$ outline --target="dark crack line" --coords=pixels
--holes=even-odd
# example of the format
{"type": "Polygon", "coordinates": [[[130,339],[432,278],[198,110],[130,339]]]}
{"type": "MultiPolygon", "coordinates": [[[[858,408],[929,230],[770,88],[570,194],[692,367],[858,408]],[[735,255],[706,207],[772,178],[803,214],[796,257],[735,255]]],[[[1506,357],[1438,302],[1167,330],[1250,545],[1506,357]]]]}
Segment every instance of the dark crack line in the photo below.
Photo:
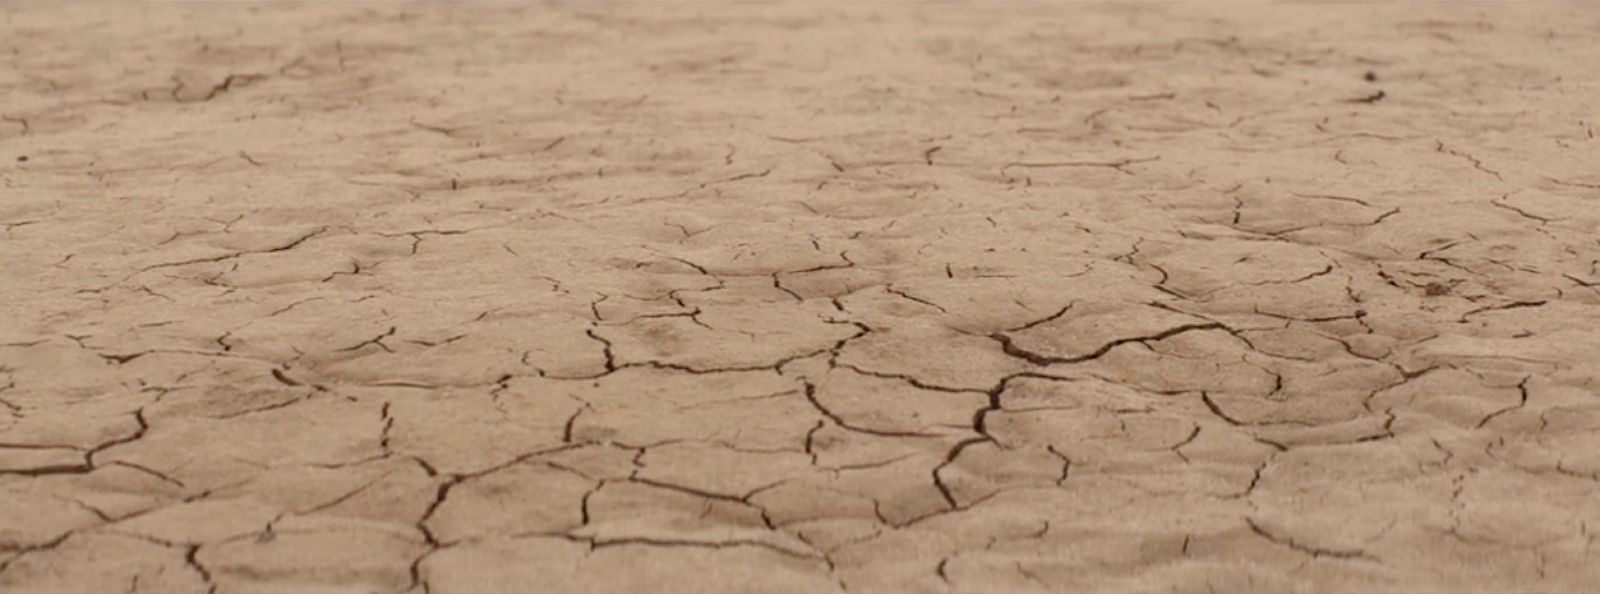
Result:
{"type": "Polygon", "coordinates": [[[907,300],[927,306],[935,309],[942,313],[949,313],[945,308],[931,301],[921,298],[915,296],[905,292],[890,285],[885,287],[885,291],[903,298],[907,300]]]}
{"type": "Polygon", "coordinates": [[[82,462],[75,464],[52,465],[31,468],[0,470],[0,476],[11,475],[25,476],[78,475],[87,474],[97,470],[94,458],[105,450],[143,438],[150,427],[145,419],[143,407],[134,411],[133,416],[138,426],[133,433],[98,444],[84,451],[82,462]]]}
{"type": "Polygon", "coordinates": [[[1337,559],[1353,560],[1378,561],[1378,559],[1361,550],[1343,550],[1323,548],[1304,544],[1287,537],[1273,534],[1262,527],[1252,518],[1247,516],[1245,519],[1250,531],[1268,541],[1315,558],[1327,557],[1337,559]]]}
{"type": "Polygon", "coordinates": [[[959,388],[930,384],[910,375],[875,371],[864,369],[848,363],[843,363],[832,360],[829,367],[845,369],[862,375],[884,379],[893,379],[902,381],[918,389],[948,393],[985,393],[987,391],[973,388],[959,388]]]}
{"type": "Polygon", "coordinates": [[[1441,140],[1436,140],[1436,152],[1448,154],[1468,160],[1472,164],[1475,169],[1493,176],[1498,180],[1504,181],[1502,175],[1497,171],[1485,167],[1481,160],[1469,154],[1463,153],[1453,150],[1447,148],[1441,140]]]}
{"type": "Polygon", "coordinates": [[[1078,363],[1099,358],[1107,354],[1116,347],[1131,343],[1148,343],[1162,340],[1193,331],[1221,330],[1228,331],[1227,327],[1220,323],[1210,322],[1206,323],[1187,324],[1175,327],[1150,335],[1118,339],[1105,344],[1089,354],[1069,357],[1050,356],[1033,352],[1016,345],[1011,337],[1003,333],[989,334],[990,338],[1000,343],[1003,351],[1010,356],[1026,360],[1037,365],[1066,364],[1078,363]]]}
{"type": "Polygon", "coordinates": [[[1536,301],[1518,301],[1500,305],[1480,307],[1464,313],[1458,321],[1465,323],[1470,316],[1488,312],[1509,310],[1513,309],[1538,307],[1548,304],[1547,300],[1540,300],[1536,301]]]}
{"type": "Polygon", "coordinates": [[[1062,467],[1060,475],[1055,482],[1057,487],[1063,486],[1069,478],[1073,462],[1071,458],[1057,450],[1054,445],[1047,445],[1045,450],[1062,461],[1062,467]]]}
{"type": "Polygon", "coordinates": [[[361,342],[349,347],[334,349],[335,352],[346,352],[358,350],[369,345],[374,345],[389,353],[394,353],[392,349],[382,342],[385,338],[393,336],[397,330],[397,326],[391,326],[389,329],[373,338],[361,342]]]}
{"type": "Polygon", "coordinates": [[[1303,198],[1313,199],[1328,200],[1352,203],[1363,206],[1376,208],[1373,204],[1358,198],[1337,195],[1323,194],[1304,194],[1292,191],[1292,195],[1303,198]]]}
{"type": "Polygon", "coordinates": [[[140,268],[139,273],[155,269],[183,266],[200,263],[214,263],[238,258],[248,255],[275,253],[290,250],[317,236],[326,232],[329,227],[319,227],[319,228],[284,244],[274,247],[258,250],[247,250],[224,255],[157,264],[140,268]]]}
{"type": "Polygon", "coordinates": [[[624,546],[682,547],[720,549],[742,547],[752,547],[764,549],[787,557],[812,560],[819,560],[821,556],[798,552],[766,542],[757,540],[741,539],[718,541],[703,541],[638,537],[611,539],[595,539],[589,541],[593,549],[624,546]]]}
{"type": "Polygon", "coordinates": [[[1075,306],[1076,301],[1069,303],[1056,312],[1048,316],[1011,328],[1005,330],[1005,332],[1017,332],[1027,330],[1053,321],[1060,318],[1070,311],[1075,306]]]}
{"type": "Polygon", "coordinates": [[[70,530],[48,541],[29,545],[8,545],[0,546],[0,553],[11,553],[12,556],[0,562],[0,573],[5,572],[14,562],[31,553],[55,549],[61,545],[75,533],[70,530]]]}
{"type": "Polygon", "coordinates": [[[307,394],[283,401],[263,406],[210,417],[209,418],[220,420],[225,420],[281,409],[306,400],[312,396],[312,394],[307,394]]]}
{"type": "Polygon", "coordinates": [[[1532,376],[1527,376],[1516,386],[1519,392],[1519,401],[1515,404],[1495,411],[1487,415],[1478,422],[1474,427],[1480,429],[1499,416],[1519,410],[1525,407],[1529,399],[1529,393],[1527,385],[1532,376]]]}
{"type": "Polygon", "coordinates": [[[821,403],[816,396],[816,386],[807,380],[804,384],[804,394],[815,410],[841,428],[853,432],[881,437],[902,438],[933,438],[939,435],[919,432],[897,431],[890,431],[874,429],[857,426],[845,420],[836,413],[821,403]]]}
{"type": "Polygon", "coordinates": [[[1387,96],[1384,90],[1379,89],[1373,93],[1366,96],[1344,100],[1345,103],[1360,104],[1374,104],[1382,100],[1387,96]]]}
{"type": "Polygon", "coordinates": [[[1133,175],[1126,168],[1131,165],[1152,162],[1160,160],[1160,156],[1124,159],[1113,161],[1066,161],[1044,162],[1008,162],[1001,166],[1000,175],[1009,179],[1008,170],[1012,168],[1025,168],[1030,169],[1041,168],[1110,168],[1126,175],[1133,175]]]}
{"type": "Polygon", "coordinates": [[[1496,207],[1512,212],[1524,218],[1536,221],[1541,225],[1562,220],[1564,219],[1545,217],[1536,215],[1517,207],[1498,200],[1491,200],[1491,204],[1496,207]]]}
{"type": "Polygon", "coordinates": [[[945,460],[931,471],[933,483],[936,488],[952,510],[961,509],[960,505],[949,487],[944,481],[941,472],[954,462],[966,448],[981,443],[992,443],[993,439],[988,435],[965,439],[955,444],[947,454],[945,460]]]}
{"type": "Polygon", "coordinates": [[[207,593],[214,593],[218,586],[214,583],[212,574],[210,570],[200,563],[197,557],[202,544],[192,544],[187,547],[184,557],[187,566],[199,576],[207,587],[207,593]]]}

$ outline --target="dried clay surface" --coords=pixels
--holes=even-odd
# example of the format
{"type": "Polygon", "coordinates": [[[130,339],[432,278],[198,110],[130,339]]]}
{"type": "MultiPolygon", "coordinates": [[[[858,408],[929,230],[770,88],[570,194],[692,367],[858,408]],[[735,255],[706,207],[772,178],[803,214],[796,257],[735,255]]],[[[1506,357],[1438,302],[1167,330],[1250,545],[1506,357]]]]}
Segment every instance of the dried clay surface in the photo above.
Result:
{"type": "Polygon", "coordinates": [[[1578,592],[1600,585],[1600,110],[1598,5],[363,5],[4,5],[0,20],[0,591],[9,592],[1578,592]]]}

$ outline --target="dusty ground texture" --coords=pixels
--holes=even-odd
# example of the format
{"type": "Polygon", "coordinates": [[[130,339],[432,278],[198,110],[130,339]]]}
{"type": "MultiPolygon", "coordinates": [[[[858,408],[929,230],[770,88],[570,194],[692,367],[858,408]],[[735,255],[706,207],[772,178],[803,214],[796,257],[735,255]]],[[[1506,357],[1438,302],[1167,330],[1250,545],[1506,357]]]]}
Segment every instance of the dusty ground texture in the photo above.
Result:
{"type": "Polygon", "coordinates": [[[1225,6],[956,5],[144,6],[0,6],[0,247],[0,592],[856,591],[1572,592],[1600,584],[1600,270],[1599,9],[1594,5],[1225,6]]]}

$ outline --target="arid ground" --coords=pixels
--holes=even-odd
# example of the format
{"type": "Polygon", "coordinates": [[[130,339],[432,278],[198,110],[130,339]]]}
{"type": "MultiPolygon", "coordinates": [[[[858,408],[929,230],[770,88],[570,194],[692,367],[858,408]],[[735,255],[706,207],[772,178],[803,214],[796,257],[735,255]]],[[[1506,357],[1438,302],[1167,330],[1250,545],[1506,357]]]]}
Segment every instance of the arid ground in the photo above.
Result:
{"type": "Polygon", "coordinates": [[[717,5],[6,4],[0,12],[0,592],[1581,592],[1600,583],[1600,4],[1226,5],[717,5]]]}

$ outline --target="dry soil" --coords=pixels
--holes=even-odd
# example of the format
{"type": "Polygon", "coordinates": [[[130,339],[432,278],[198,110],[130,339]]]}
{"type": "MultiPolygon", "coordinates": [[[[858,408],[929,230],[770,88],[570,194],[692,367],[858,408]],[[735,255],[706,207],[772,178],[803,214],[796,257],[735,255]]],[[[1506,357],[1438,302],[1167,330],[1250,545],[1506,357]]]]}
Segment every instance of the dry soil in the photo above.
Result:
{"type": "Polygon", "coordinates": [[[1600,4],[1254,5],[362,5],[4,5],[0,10],[0,585],[2,592],[980,592],[1577,592],[1600,585],[1600,99],[1600,4]]]}

